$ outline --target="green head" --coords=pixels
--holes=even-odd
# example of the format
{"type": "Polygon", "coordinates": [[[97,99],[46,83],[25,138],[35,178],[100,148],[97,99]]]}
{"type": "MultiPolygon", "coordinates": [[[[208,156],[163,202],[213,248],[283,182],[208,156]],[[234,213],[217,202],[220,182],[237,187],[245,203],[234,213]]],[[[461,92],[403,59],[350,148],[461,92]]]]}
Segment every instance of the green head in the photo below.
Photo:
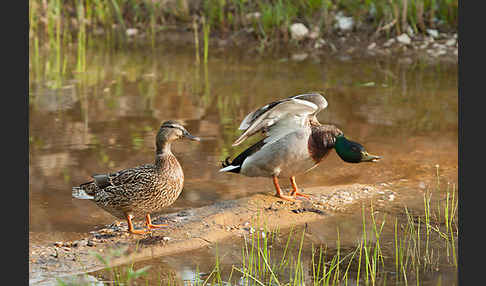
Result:
{"type": "Polygon", "coordinates": [[[336,137],[335,149],[340,158],[344,161],[350,163],[370,162],[374,162],[382,158],[379,156],[369,154],[362,145],[356,142],[349,140],[342,135],[336,137]]]}

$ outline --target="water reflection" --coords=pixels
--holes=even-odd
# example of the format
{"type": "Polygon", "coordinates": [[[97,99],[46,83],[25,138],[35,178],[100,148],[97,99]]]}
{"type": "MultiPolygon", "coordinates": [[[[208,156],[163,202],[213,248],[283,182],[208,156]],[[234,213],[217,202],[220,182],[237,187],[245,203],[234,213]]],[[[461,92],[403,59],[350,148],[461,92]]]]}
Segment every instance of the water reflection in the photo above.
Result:
{"type": "Polygon", "coordinates": [[[376,183],[405,178],[417,185],[439,163],[448,181],[457,179],[457,66],[420,63],[409,65],[397,64],[390,60],[357,60],[342,62],[328,57],[318,61],[281,61],[286,55],[262,58],[236,51],[212,55],[208,66],[196,66],[192,47],[162,46],[156,49],[134,48],[123,50],[105,49],[95,43],[87,51],[86,73],[75,73],[75,51],[66,50],[64,55],[65,67],[62,74],[49,68],[49,51],[40,50],[37,61],[31,63],[29,71],[29,201],[31,232],[84,233],[104,224],[111,223],[113,218],[90,202],[71,199],[71,187],[87,180],[92,174],[118,170],[153,161],[154,135],[161,122],[170,119],[182,120],[192,134],[203,138],[199,145],[182,141],[174,145],[173,150],[184,169],[186,180],[184,190],[178,201],[164,212],[210,204],[216,201],[243,197],[255,192],[272,192],[272,186],[268,179],[217,173],[222,159],[239,153],[251,144],[252,140],[235,148],[230,145],[239,134],[237,128],[241,120],[248,112],[275,99],[315,90],[324,91],[330,107],[319,114],[319,121],[335,124],[351,138],[364,143],[370,152],[383,155],[385,160],[372,166],[352,166],[344,164],[333,153],[319,168],[296,178],[302,187],[348,183],[376,183]]]}

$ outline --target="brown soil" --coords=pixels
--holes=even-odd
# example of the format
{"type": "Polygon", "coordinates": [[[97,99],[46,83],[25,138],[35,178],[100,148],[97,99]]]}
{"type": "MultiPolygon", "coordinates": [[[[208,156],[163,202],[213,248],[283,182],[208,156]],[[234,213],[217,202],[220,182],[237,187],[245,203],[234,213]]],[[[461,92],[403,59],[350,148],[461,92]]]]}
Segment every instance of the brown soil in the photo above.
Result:
{"type": "MultiPolygon", "coordinates": [[[[441,32],[435,38],[425,34],[417,34],[409,35],[410,43],[400,42],[396,36],[391,35],[387,37],[383,34],[365,32],[361,30],[346,32],[336,31],[327,36],[312,38],[307,37],[299,41],[277,39],[267,42],[262,50],[262,43],[255,36],[252,31],[244,29],[236,32],[229,33],[213,32],[209,41],[210,53],[223,52],[228,49],[238,49],[250,54],[260,53],[267,56],[287,54],[298,60],[300,55],[323,57],[335,57],[343,59],[370,57],[392,57],[405,64],[411,64],[418,60],[432,62],[458,63],[458,36],[456,31],[441,32]]],[[[158,34],[155,42],[171,42],[174,46],[195,47],[194,31],[175,26],[167,28],[166,32],[158,34]]],[[[148,34],[143,32],[128,38],[128,42],[138,42],[151,41],[148,34]]],[[[201,32],[198,39],[202,57],[203,36],[201,32]]]]}
{"type": "MultiPolygon", "coordinates": [[[[219,202],[212,205],[195,209],[189,209],[162,216],[153,216],[154,223],[165,223],[169,225],[167,228],[157,229],[145,235],[128,234],[126,222],[113,223],[100,230],[91,232],[81,239],[70,241],[55,241],[40,244],[30,241],[29,250],[29,283],[41,283],[60,277],[95,271],[106,267],[93,253],[97,253],[110,260],[110,267],[166,255],[197,249],[223,240],[227,238],[240,236],[254,230],[252,227],[258,227],[264,223],[271,229],[277,227],[284,229],[289,227],[327,218],[347,211],[354,205],[365,200],[373,199],[375,205],[395,200],[397,194],[382,186],[354,184],[328,187],[316,187],[303,190],[306,194],[311,194],[312,199],[295,202],[284,201],[269,194],[257,194],[247,198],[219,202]]],[[[143,221],[136,223],[136,227],[143,227],[143,221]]]]}

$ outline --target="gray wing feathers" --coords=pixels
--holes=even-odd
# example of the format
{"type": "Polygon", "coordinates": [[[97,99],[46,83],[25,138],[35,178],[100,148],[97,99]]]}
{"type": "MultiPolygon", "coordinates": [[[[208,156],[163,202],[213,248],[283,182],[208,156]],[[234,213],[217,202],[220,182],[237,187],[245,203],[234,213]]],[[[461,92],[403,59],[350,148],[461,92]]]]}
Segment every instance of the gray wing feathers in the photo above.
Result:
{"type": "Polygon", "coordinates": [[[289,98],[273,104],[269,104],[247,115],[240,126],[241,129],[246,127],[246,131],[231,145],[235,146],[238,145],[247,138],[260,131],[264,131],[267,136],[277,135],[282,135],[291,131],[295,128],[303,125],[308,115],[316,112],[320,108],[315,104],[307,100],[293,98],[289,98]]]}

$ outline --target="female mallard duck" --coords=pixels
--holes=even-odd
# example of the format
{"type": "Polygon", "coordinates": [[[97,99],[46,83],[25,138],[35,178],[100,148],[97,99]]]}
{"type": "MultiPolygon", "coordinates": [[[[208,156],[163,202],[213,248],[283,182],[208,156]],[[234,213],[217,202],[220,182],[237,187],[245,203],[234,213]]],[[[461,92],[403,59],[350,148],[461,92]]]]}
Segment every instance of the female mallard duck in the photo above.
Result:
{"type": "Polygon", "coordinates": [[[276,196],[293,202],[297,196],[309,197],[299,192],[295,180],[295,175],[306,172],[315,167],[328,155],[330,150],[334,148],[341,159],[346,162],[355,163],[376,161],[382,157],[369,154],[361,144],[349,140],[344,137],[343,132],[333,125],[323,125],[316,119],[316,114],[327,107],[328,103],[322,95],[315,93],[298,95],[272,102],[247,115],[241,123],[239,129],[246,131],[233,143],[234,147],[249,137],[261,131],[265,137],[244,151],[230,162],[228,157],[223,163],[220,172],[230,172],[242,174],[251,177],[272,177],[276,192],[276,196]],[[289,196],[283,195],[278,182],[278,177],[289,177],[293,189],[289,196]]]}
{"type": "Polygon", "coordinates": [[[151,223],[150,213],[158,211],[174,203],[182,191],[184,180],[183,171],[178,161],[171,151],[171,144],[178,139],[183,138],[200,141],[199,137],[194,137],[180,124],[175,121],[169,120],[162,124],[156,136],[156,151],[154,164],[147,164],[107,174],[100,174],[92,176],[94,180],[73,188],[72,196],[79,199],[91,199],[99,206],[116,217],[127,220],[129,233],[142,234],[147,230],[135,230],[132,223],[132,218],[141,215],[145,215],[147,229],[162,227],[167,225],[155,225],[151,223]]]}

